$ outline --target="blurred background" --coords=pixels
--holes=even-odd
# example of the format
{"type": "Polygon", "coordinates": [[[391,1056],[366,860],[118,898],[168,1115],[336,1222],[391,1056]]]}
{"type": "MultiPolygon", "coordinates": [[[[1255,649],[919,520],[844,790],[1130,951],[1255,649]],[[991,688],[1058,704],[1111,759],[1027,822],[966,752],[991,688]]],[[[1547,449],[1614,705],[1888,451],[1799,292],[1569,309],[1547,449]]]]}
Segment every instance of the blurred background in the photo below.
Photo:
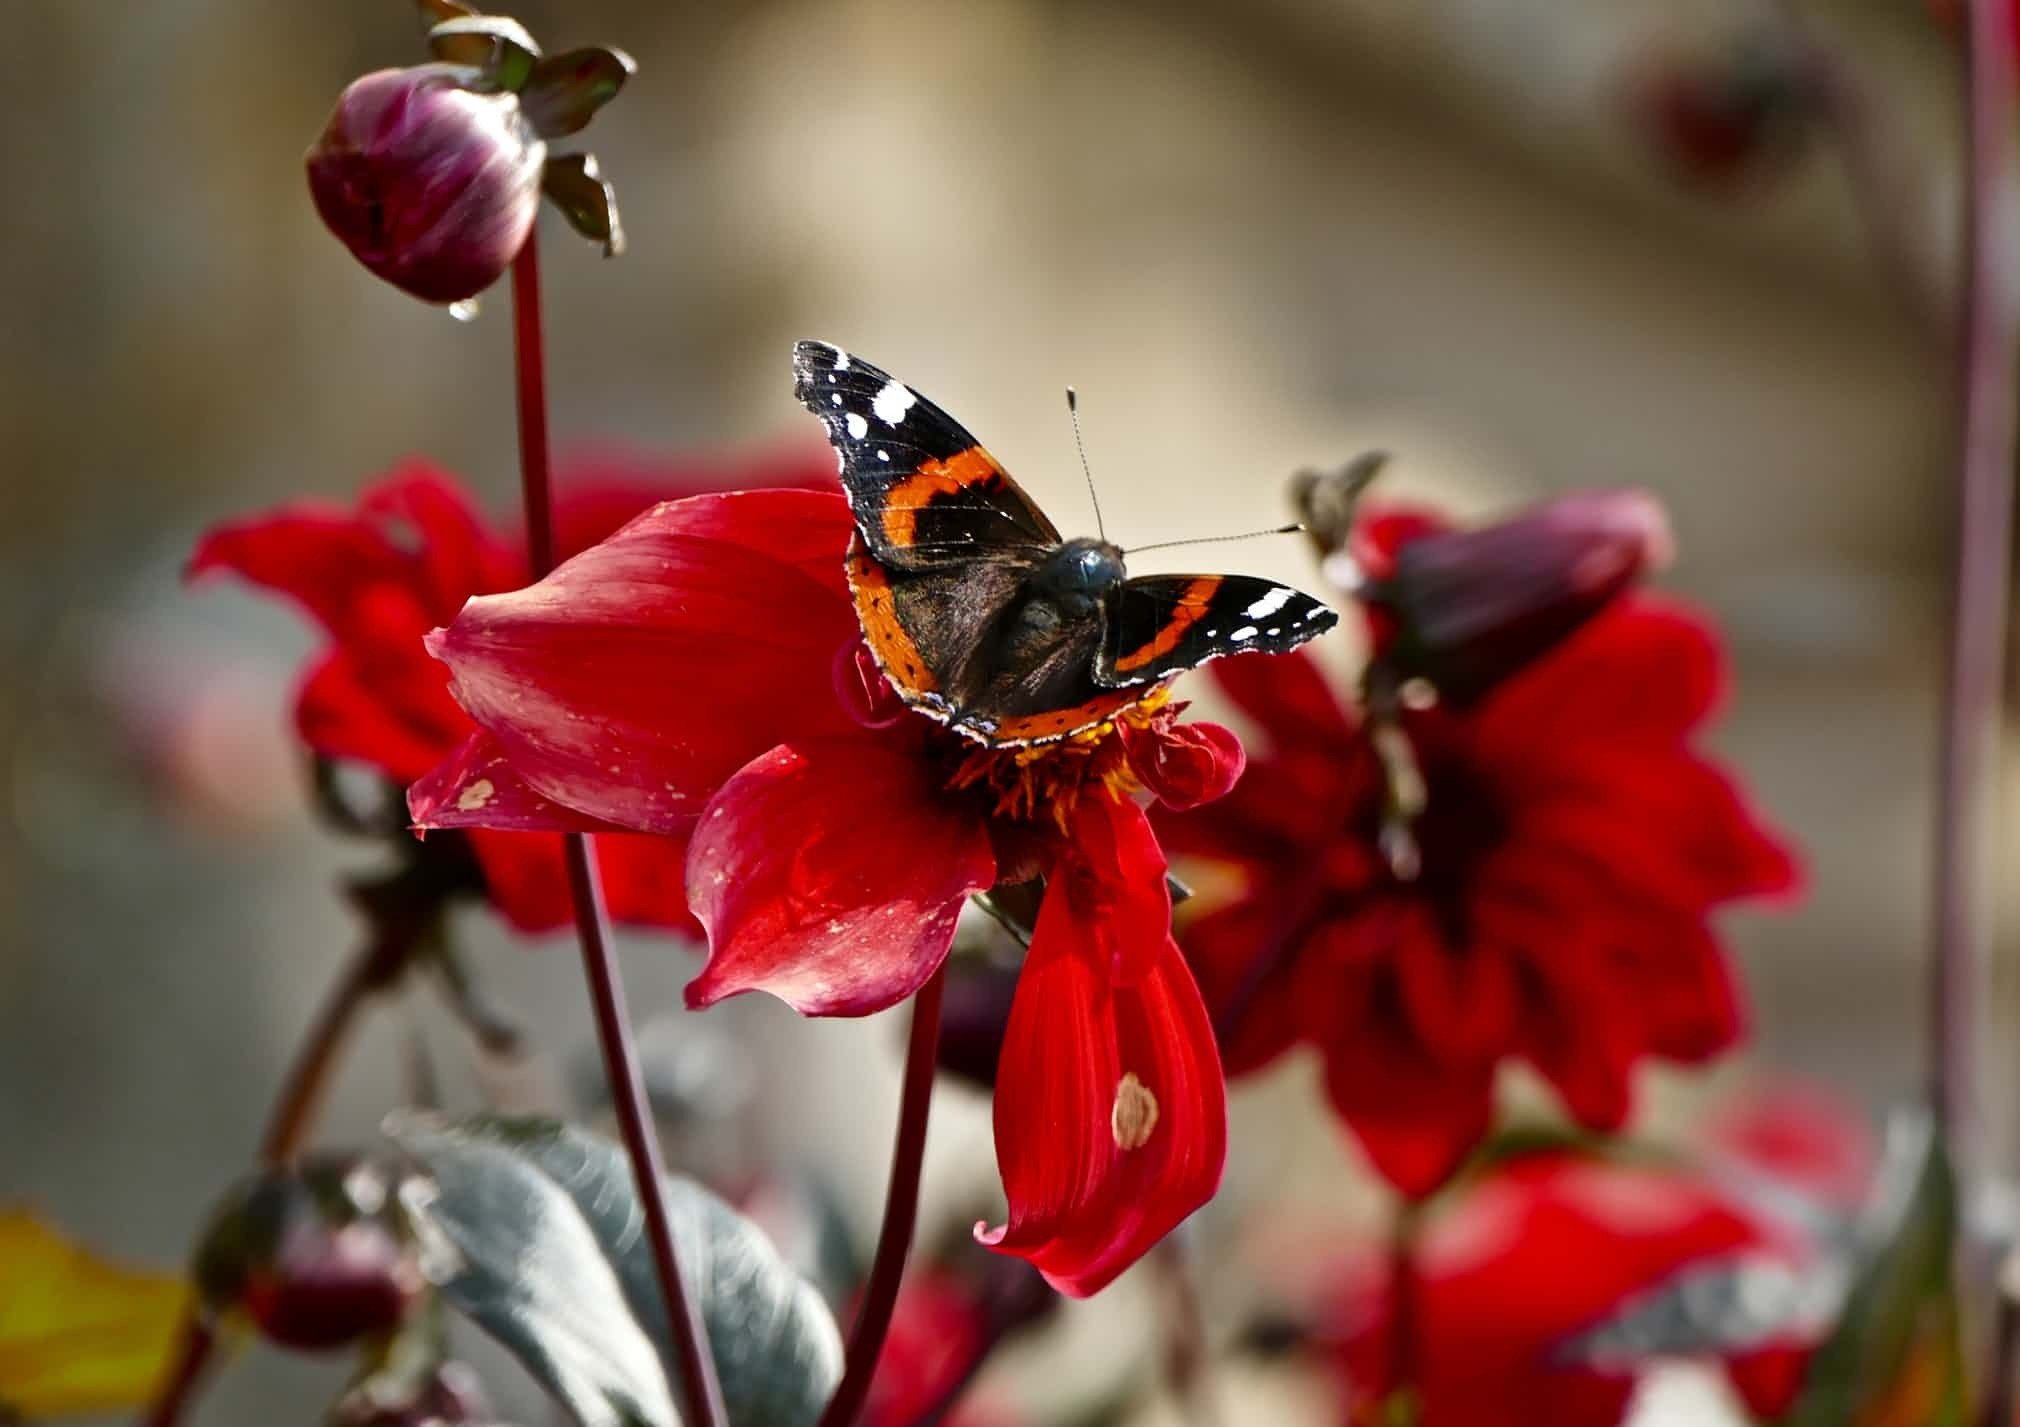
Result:
{"type": "MultiPolygon", "coordinates": [[[[961,416],[1070,532],[1091,525],[1060,390],[1076,384],[1109,532],[1127,545],[1281,521],[1287,475],[1380,445],[1396,453],[1388,488],[1479,513],[1575,486],[1645,485],[1670,506],[1682,555],[1666,585],[1715,611],[1730,638],[1738,680],[1715,742],[1810,855],[1811,893],[1797,910],[1730,920],[1754,999],[1754,1059],[1826,1081],[1875,1108],[1918,1088],[1930,779],[1950,505],[1948,300],[1956,198],[1956,42],[1917,0],[1327,0],[748,1],[730,6],[527,0],[514,11],[549,47],[614,42],[638,57],[639,78],[587,137],[618,188],[632,251],[608,265],[547,220],[554,421],[559,444],[622,441],[659,452],[818,436],[790,398],[789,343],[821,336],[884,365],[961,416]],[[1793,44],[1819,45],[1843,81],[1820,117],[1788,120],[1778,67],[1793,44]]],[[[246,1160],[282,1063],[356,931],[331,886],[363,856],[312,826],[288,737],[288,690],[310,634],[287,610],[226,588],[182,589],[178,566],[205,524],[308,493],[341,499],[409,453],[434,457],[508,514],[516,484],[505,295],[466,325],[368,278],[321,228],[307,200],[300,156],[350,77],[422,57],[409,6],[11,3],[16,120],[0,131],[13,197],[0,239],[0,424],[11,459],[0,502],[0,1200],[31,1200],[99,1249],[174,1264],[211,1196],[246,1160]]],[[[798,1021],[774,1005],[711,1012],[751,1049],[765,1153],[823,1168],[864,1237],[882,1194],[900,1027],[798,1021]]],[[[1206,1254],[1264,1185],[1346,1218],[1372,1194],[1300,1061],[1238,1099],[1228,1190],[1199,1225],[1206,1254]]],[[[477,912],[462,929],[494,994],[536,1025],[560,1083],[590,1044],[570,946],[517,944],[477,912]]],[[[1091,1307],[1066,1367],[1006,1358],[984,1386],[1017,1401],[1064,1400],[1128,1357],[1135,1276],[1091,1307]]],[[[971,1217],[993,1192],[986,1101],[949,1089],[936,1107],[928,1216],[971,1217]]],[[[205,1404],[203,1423],[310,1420],[340,1371],[254,1352],[205,1404]]],[[[362,1144],[401,1093],[399,1015],[376,1018],[333,1106],[325,1139],[362,1144]]],[[[694,959],[665,941],[626,944],[640,1015],[673,1010],[694,959]]],[[[1220,546],[1219,564],[1315,583],[1299,541],[1220,546]]],[[[1697,1090],[1658,1085],[1654,1111],[1697,1090]]]]}

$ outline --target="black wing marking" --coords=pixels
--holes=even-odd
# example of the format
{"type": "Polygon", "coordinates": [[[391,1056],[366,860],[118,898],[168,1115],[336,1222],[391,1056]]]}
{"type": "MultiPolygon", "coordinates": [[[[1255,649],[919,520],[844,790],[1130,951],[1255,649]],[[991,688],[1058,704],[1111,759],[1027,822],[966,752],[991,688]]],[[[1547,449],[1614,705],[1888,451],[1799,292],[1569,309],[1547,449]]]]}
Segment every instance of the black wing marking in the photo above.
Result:
{"type": "Polygon", "coordinates": [[[1029,552],[1058,544],[1061,536],[1039,508],[977,441],[944,411],[880,369],[826,343],[803,341],[794,350],[795,395],[809,411],[820,417],[840,458],[841,478],[859,529],[877,558],[894,567],[920,569],[1012,550],[1029,552]]]}
{"type": "Polygon", "coordinates": [[[1250,652],[1279,653],[1295,648],[1336,625],[1338,616],[1323,603],[1277,582],[1243,575],[1156,575],[1126,580],[1116,594],[1109,624],[1110,633],[1095,671],[1096,680],[1109,687],[1127,687],[1153,682],[1220,656],[1250,652]]]}

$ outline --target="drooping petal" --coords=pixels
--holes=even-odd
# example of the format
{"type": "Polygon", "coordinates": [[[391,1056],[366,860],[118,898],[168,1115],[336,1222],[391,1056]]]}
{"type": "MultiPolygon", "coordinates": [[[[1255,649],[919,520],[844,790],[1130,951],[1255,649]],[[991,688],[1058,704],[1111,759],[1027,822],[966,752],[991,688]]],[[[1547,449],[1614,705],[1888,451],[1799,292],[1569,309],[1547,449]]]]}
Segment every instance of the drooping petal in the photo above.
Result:
{"type": "Polygon", "coordinates": [[[498,740],[481,730],[471,735],[451,756],[409,786],[407,796],[410,817],[418,829],[484,828],[519,831],[618,831],[614,826],[554,802],[526,783],[498,740]]]}
{"type": "Polygon", "coordinates": [[[983,820],[947,798],[928,764],[902,750],[859,737],[782,744],[752,761],[721,787],[695,829],[687,867],[688,900],[709,934],[710,960],[685,995],[695,1008],[747,991],[766,990],[806,1015],[864,1015],[894,1005],[921,986],[946,957],[962,902],[994,884],[997,869],[983,820]]]}
{"type": "Polygon", "coordinates": [[[360,592],[378,585],[404,585],[408,571],[407,561],[371,524],[332,504],[304,501],[258,516],[213,527],[200,540],[185,568],[187,578],[196,579],[227,570],[258,586],[291,598],[338,640],[346,638],[360,592]]]}
{"type": "Polygon", "coordinates": [[[1071,825],[1071,848],[1066,864],[1054,874],[1058,887],[1071,904],[1086,947],[1100,960],[1105,973],[1124,984],[1157,967],[1170,934],[1171,902],[1166,876],[1167,864],[1146,815],[1133,803],[1091,793],[1078,802],[1071,825]]]}
{"type": "Polygon", "coordinates": [[[830,670],[836,648],[859,635],[853,609],[834,589],[760,548],[771,536],[812,549],[816,533],[840,556],[850,528],[845,502],[816,493],[769,490],[662,504],[526,590],[474,600],[430,646],[450,667],[456,698],[497,739],[525,781],[553,800],[614,824],[649,832],[682,832],[725,779],[758,754],[792,738],[844,732],[852,727],[834,698],[830,670]]]}
{"type": "Polygon", "coordinates": [[[1165,806],[1176,811],[1190,810],[1224,797],[1242,775],[1246,757],[1240,741],[1231,730],[1215,724],[1197,721],[1143,729],[1126,723],[1118,727],[1132,769],[1141,782],[1165,806]]]}
{"type": "Polygon", "coordinates": [[[1105,1286],[1208,1199],[1218,1187],[1226,1150],[1226,1097],[1206,1011],[1175,944],[1168,940],[1156,967],[1127,988],[1110,985],[1061,900],[1049,895],[1012,1010],[995,1092],[996,1148],[1010,1210],[1005,1225],[976,1229],[981,1243],[1030,1261],[1059,1292],[1084,1298],[1105,1286]]]}

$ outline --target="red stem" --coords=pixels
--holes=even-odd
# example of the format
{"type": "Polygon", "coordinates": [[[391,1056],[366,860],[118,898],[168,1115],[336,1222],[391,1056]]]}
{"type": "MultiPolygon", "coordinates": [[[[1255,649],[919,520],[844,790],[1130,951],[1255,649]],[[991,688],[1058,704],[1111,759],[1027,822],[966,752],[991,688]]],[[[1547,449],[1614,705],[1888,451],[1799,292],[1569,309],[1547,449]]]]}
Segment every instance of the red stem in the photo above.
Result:
{"type": "MultiPolygon", "coordinates": [[[[1935,969],[1930,1011],[1932,1103],[1952,1146],[1974,1113],[1975,1038],[1972,1012],[1990,959],[1991,927],[1985,877],[1988,808],[1999,728],[2013,520],[2016,380],[2020,380],[2013,267],[2015,249],[2015,65],[2019,62],[2010,0],[1971,0],[1967,89],[1967,175],[1961,320],[1959,535],[1938,796],[1934,915],[1935,969]]],[[[2016,1347],[2020,1347],[2020,1307],[2001,1285],[1982,1420],[1989,1427],[2009,1427],[2014,1417],[2016,1347]]]]}
{"type": "Polygon", "coordinates": [[[1934,961],[1929,1011],[1931,1104],[1954,1152],[1972,1117],[1976,1039],[1972,1014],[1985,983],[1990,937],[1985,874],[1986,822],[2002,683],[2012,517],[2016,381],[2016,313],[2013,294],[2015,121],[2013,24],[2008,0],[1971,0],[1964,270],[1960,320],[1961,364],[1959,428],[1961,476],[1952,633],[1942,727],[1935,844],[1933,927],[1934,961]]]}
{"type": "MultiPolygon", "coordinates": [[[[632,1167],[679,1368],[683,1420],[691,1427],[726,1427],[728,1420],[704,1325],[680,1275],[672,1226],[664,1194],[665,1164],[651,1120],[642,1073],[630,1029],[621,974],[615,957],[592,848],[585,834],[564,834],[564,852],[577,932],[606,1074],[623,1143],[632,1167]]],[[[555,563],[542,318],[536,233],[529,236],[512,267],[516,388],[523,496],[530,563],[536,580],[550,571],[555,563]]]]}
{"type": "Polygon", "coordinates": [[[844,1375],[819,1422],[819,1427],[853,1427],[865,1401],[889,1329],[916,1223],[946,974],[944,963],[915,995],[891,1175],[879,1238],[859,1310],[850,1332],[844,1375]]]}

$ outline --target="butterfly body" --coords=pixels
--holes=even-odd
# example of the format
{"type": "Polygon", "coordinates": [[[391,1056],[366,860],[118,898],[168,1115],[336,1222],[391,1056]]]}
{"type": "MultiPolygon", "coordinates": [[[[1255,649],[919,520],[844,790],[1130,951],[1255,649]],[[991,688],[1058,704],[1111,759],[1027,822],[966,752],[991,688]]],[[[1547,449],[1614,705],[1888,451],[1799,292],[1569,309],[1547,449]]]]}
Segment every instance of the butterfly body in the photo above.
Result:
{"type": "Polygon", "coordinates": [[[796,396],[823,421],[840,458],[842,481],[858,526],[845,567],[868,647],[901,700],[984,744],[1016,746],[1053,741],[1097,726],[1184,670],[1225,653],[1285,651],[1333,626],[1337,617],[1321,603],[1274,582],[1237,575],[1163,575],[1131,579],[1121,549],[1099,538],[1063,539],[1051,522],[978,442],[945,413],[882,371],[826,343],[802,342],[795,348],[796,396]]]}

